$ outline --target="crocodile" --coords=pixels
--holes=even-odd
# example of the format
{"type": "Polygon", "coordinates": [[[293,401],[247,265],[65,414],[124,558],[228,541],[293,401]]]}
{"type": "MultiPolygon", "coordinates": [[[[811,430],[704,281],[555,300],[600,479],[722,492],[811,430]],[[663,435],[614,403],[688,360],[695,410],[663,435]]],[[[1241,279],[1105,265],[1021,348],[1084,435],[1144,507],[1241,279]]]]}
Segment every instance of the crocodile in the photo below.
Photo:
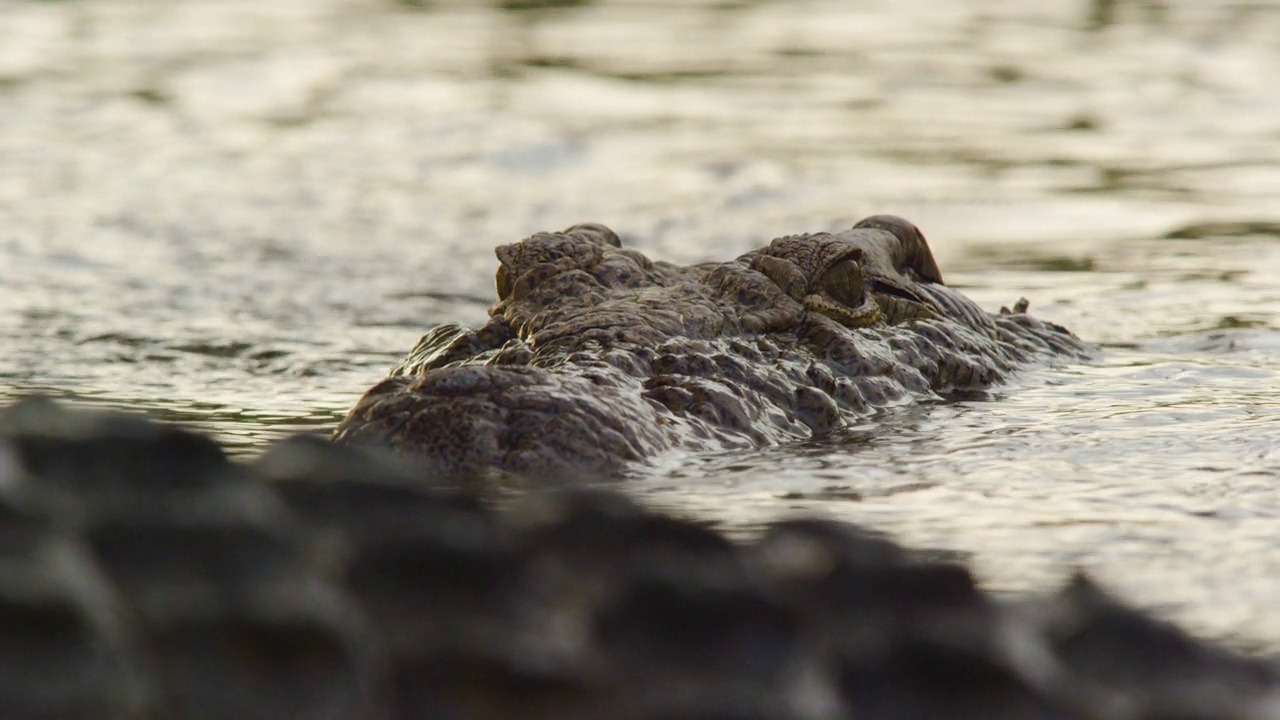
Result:
{"type": "Polygon", "coordinates": [[[859,526],[816,518],[779,518],[748,538],[643,506],[609,489],[534,489],[523,500],[497,506],[455,483],[438,483],[402,457],[302,436],[282,441],[251,462],[234,461],[208,436],[121,413],[70,409],[46,399],[31,399],[0,411],[0,716],[8,720],[277,720],[283,718],[341,720],[925,720],[1269,720],[1280,716],[1280,674],[1274,662],[1214,645],[1120,601],[1087,577],[1077,576],[1057,590],[1016,598],[990,593],[954,555],[913,551],[859,526]]]}
{"type": "Polygon", "coordinates": [[[560,232],[542,232],[497,249],[496,300],[482,328],[447,323],[430,330],[389,376],[366,392],[334,432],[337,442],[381,444],[414,454],[444,475],[470,475],[492,470],[542,476],[608,473],[675,448],[705,450],[747,447],[825,436],[883,406],[990,387],[1018,367],[1038,359],[1086,358],[1090,346],[1061,326],[1029,316],[1025,299],[993,315],[946,284],[924,236],[914,224],[895,216],[877,214],[844,231],[784,236],[728,262],[684,266],[654,260],[623,246],[617,234],[604,225],[587,222],[560,232]]]}

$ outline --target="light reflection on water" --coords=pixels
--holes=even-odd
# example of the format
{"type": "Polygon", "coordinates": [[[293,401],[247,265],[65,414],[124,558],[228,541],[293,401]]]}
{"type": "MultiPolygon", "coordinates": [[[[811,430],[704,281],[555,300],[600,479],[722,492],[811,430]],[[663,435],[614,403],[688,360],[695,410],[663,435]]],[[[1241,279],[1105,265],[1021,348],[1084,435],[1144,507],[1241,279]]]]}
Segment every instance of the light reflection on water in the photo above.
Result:
{"type": "Polygon", "coordinates": [[[1280,647],[1280,555],[1271,532],[1280,509],[1280,329],[1280,105],[1271,83],[1280,71],[1280,7],[1260,2],[924,2],[598,3],[506,14],[468,3],[324,2],[86,2],[7,4],[0,42],[0,401],[42,390],[94,405],[134,408],[216,433],[239,456],[293,431],[323,432],[435,322],[482,320],[492,291],[493,247],[533,231],[599,219],[649,254],[678,262],[731,257],[782,233],[843,226],[872,211],[905,214],[925,228],[948,280],[992,310],[1026,295],[1034,311],[1102,345],[1094,363],[1030,371],[985,397],[891,409],[821,442],[728,455],[664,458],[631,481],[651,502],[723,521],[740,532],[790,509],[830,513],[889,531],[910,542],[968,553],[992,586],[1017,590],[1056,582],[1073,565],[1089,568],[1131,597],[1236,642],[1280,647]]]}
{"type": "Polygon", "coordinates": [[[1274,594],[1280,555],[1274,548],[1274,526],[1280,515],[1280,434],[1280,406],[1270,394],[1280,383],[1280,359],[1273,357],[1267,368],[1236,366],[1219,358],[1170,358],[1143,352],[1111,352],[1090,366],[1028,372],[989,400],[938,404],[886,412],[867,428],[801,448],[771,448],[749,458],[723,457],[670,462],[639,479],[668,508],[692,503],[698,513],[734,525],[755,526],[785,508],[859,520],[925,547],[942,547],[967,552],[992,587],[1015,590],[1061,581],[1072,566],[1090,569],[1131,597],[1169,605],[1207,629],[1240,640],[1275,638],[1274,617],[1264,606],[1274,594]],[[672,475],[718,480],[691,493],[670,481],[672,475]]]}

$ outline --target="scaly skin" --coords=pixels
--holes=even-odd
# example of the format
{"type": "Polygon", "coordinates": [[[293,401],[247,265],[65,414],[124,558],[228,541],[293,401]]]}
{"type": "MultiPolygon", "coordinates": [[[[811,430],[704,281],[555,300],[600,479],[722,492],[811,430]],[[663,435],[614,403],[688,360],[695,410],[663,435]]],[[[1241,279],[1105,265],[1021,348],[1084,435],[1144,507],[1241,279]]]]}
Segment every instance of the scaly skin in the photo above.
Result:
{"type": "Polygon", "coordinates": [[[468,475],[494,470],[543,476],[588,471],[606,473],[677,447],[696,450],[760,445],[825,435],[877,406],[990,386],[1021,365],[1038,358],[1085,356],[1089,347],[1063,328],[1025,315],[1025,304],[994,316],[945,284],[921,231],[901,218],[874,215],[844,232],[786,236],[730,262],[682,266],[653,261],[622,246],[616,234],[600,224],[579,225],[560,233],[541,233],[498,249],[497,301],[481,329],[445,324],[428,333],[406,359],[357,403],[335,433],[336,441],[386,445],[418,455],[444,475],[468,475]]]}
{"type": "Polygon", "coordinates": [[[441,487],[404,460],[302,437],[279,443],[250,465],[231,462],[212,439],[116,413],[72,411],[48,401],[30,400],[0,411],[0,718],[7,720],[721,720],[901,720],[911,718],[970,720],[1271,720],[1280,715],[1280,681],[1274,663],[1225,651],[1123,605],[1082,577],[1058,593],[1012,602],[984,592],[964,566],[911,552],[850,525],[796,517],[772,523],[757,537],[732,539],[701,523],[649,511],[617,495],[586,491],[534,492],[515,507],[491,508],[477,495],[441,487]]]}

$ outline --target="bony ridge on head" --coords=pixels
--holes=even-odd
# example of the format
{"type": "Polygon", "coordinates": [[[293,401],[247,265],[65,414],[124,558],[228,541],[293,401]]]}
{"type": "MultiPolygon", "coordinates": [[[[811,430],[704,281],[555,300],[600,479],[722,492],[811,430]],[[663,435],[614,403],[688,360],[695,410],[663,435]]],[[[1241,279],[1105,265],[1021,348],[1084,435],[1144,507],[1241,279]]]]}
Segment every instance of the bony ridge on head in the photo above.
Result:
{"type": "Polygon", "coordinates": [[[881,319],[878,306],[868,293],[862,267],[863,249],[840,240],[837,236],[822,233],[815,235],[791,236],[775,240],[766,251],[753,258],[752,268],[766,275],[791,297],[804,305],[807,310],[817,312],[850,328],[868,327],[881,319]]]}

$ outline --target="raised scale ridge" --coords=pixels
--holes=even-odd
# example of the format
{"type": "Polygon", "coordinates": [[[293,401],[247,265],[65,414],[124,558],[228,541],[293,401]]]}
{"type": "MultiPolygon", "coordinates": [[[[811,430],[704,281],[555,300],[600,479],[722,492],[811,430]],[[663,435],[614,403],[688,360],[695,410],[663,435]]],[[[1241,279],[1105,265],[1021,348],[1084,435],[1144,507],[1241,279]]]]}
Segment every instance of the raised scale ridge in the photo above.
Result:
{"type": "Polygon", "coordinates": [[[502,509],[455,486],[435,482],[403,458],[302,436],[277,444],[252,463],[233,462],[206,436],[114,412],[75,410],[37,397],[0,411],[0,717],[7,719],[169,719],[696,720],[892,720],[935,719],[1174,720],[1280,717],[1277,666],[1207,643],[1120,602],[1080,575],[1056,592],[1014,600],[986,593],[963,565],[903,547],[852,525],[814,518],[779,518],[754,538],[734,541],[702,523],[646,509],[617,493],[585,489],[536,491],[502,509]]]}

